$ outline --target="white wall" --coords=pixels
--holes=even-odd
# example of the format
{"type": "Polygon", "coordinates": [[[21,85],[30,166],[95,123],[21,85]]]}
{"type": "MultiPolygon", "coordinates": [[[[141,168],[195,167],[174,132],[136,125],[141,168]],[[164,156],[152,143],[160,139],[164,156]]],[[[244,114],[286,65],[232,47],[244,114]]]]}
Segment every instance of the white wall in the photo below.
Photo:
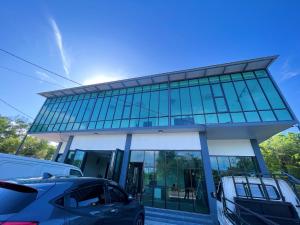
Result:
{"type": "Polygon", "coordinates": [[[132,137],[131,150],[200,150],[201,148],[199,136],[200,135],[196,132],[185,132],[183,133],[166,133],[144,134],[133,134],[132,137]]]}
{"type": "Polygon", "coordinates": [[[251,145],[250,140],[242,139],[238,140],[208,140],[208,145],[209,153],[210,155],[214,155],[241,156],[254,156],[254,154],[253,149],[251,145]]]}
{"type": "Polygon", "coordinates": [[[114,150],[118,148],[124,150],[126,139],[126,134],[104,134],[102,135],[96,134],[92,135],[75,135],[70,149],[73,150],[77,149],[84,150],[114,150]]]}

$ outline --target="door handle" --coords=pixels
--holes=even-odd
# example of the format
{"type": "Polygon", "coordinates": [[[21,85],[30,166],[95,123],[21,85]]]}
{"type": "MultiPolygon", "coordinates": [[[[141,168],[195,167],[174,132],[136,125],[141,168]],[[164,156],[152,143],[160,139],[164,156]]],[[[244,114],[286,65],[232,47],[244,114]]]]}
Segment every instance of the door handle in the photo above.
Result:
{"type": "Polygon", "coordinates": [[[101,211],[91,211],[90,213],[91,215],[95,215],[101,213],[101,211]]]}
{"type": "Polygon", "coordinates": [[[117,214],[119,211],[117,208],[114,208],[109,211],[112,213],[117,214]]]}

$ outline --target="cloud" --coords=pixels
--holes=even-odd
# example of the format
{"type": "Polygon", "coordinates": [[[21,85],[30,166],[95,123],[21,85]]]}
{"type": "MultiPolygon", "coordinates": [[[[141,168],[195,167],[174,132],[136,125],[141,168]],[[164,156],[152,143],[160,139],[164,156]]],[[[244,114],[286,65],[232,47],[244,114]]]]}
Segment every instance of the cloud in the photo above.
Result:
{"type": "Polygon", "coordinates": [[[70,60],[66,53],[65,49],[64,48],[62,36],[59,28],[56,22],[53,18],[50,17],[49,20],[51,26],[55,39],[56,44],[59,50],[59,51],[63,65],[64,70],[67,76],[68,74],[69,76],[70,66],[70,60]]]}
{"type": "Polygon", "coordinates": [[[51,78],[47,73],[39,71],[36,71],[34,72],[42,78],[51,79],[51,78]]]}
{"type": "Polygon", "coordinates": [[[126,77],[119,75],[103,74],[96,74],[91,76],[90,76],[85,80],[83,82],[84,85],[88,85],[92,84],[103,83],[113,81],[124,79],[126,77]]]}
{"type": "Polygon", "coordinates": [[[291,69],[290,63],[291,62],[287,59],[284,63],[281,68],[281,73],[282,75],[281,80],[283,81],[288,80],[299,75],[300,75],[300,71],[291,69]]]}

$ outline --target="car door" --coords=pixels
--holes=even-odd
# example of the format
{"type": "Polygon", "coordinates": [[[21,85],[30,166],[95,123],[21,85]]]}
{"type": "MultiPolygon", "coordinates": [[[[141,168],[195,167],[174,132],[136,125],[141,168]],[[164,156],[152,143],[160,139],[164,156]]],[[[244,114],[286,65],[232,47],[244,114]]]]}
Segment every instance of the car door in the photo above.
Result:
{"type": "Polygon", "coordinates": [[[105,216],[105,225],[121,224],[124,225],[132,225],[136,215],[136,206],[132,205],[128,200],[127,194],[119,187],[116,185],[108,184],[107,187],[107,191],[109,203],[107,205],[107,209],[106,207],[107,213],[111,215],[111,217],[107,216],[105,216]]]}
{"type": "Polygon", "coordinates": [[[64,197],[64,204],[67,216],[68,224],[71,225],[103,225],[107,214],[106,212],[108,207],[107,202],[105,191],[105,186],[100,184],[92,185],[82,187],[72,191],[64,197]]]}

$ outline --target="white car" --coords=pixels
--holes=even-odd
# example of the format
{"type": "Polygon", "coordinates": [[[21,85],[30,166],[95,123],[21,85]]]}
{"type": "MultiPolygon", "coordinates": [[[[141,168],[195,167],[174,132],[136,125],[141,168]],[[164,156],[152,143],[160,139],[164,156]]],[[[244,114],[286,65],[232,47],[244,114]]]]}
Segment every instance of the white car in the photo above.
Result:
{"type": "Polygon", "coordinates": [[[54,176],[82,176],[81,170],[75,166],[51,161],[38,159],[27,157],[13,155],[0,153],[0,180],[4,180],[20,178],[26,178],[41,177],[46,173],[50,174],[54,176]]]}
{"type": "Polygon", "coordinates": [[[222,177],[216,194],[217,202],[217,211],[219,223],[222,225],[245,224],[269,224],[276,225],[274,224],[293,225],[300,224],[300,202],[290,185],[282,179],[278,179],[261,177],[233,176],[225,176],[227,177],[222,177]]]}

